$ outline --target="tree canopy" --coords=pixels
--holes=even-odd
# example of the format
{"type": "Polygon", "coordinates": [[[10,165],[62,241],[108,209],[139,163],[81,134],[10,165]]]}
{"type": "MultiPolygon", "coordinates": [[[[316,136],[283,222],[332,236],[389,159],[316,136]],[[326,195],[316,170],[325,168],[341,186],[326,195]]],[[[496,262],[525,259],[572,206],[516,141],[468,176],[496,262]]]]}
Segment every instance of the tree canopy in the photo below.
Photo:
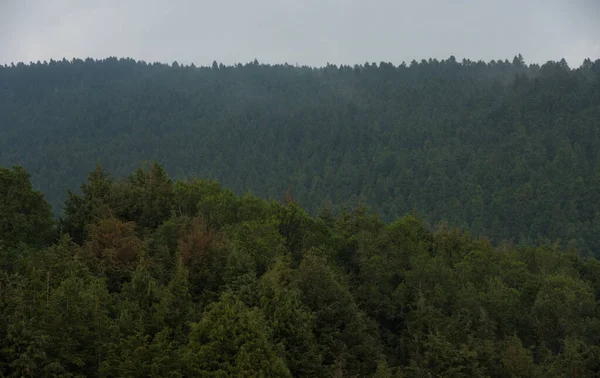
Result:
{"type": "MultiPolygon", "coordinates": [[[[58,227],[59,237],[37,240],[38,228],[24,227],[22,233],[0,233],[0,250],[12,245],[21,256],[7,265],[0,253],[0,376],[13,377],[151,376],[248,377],[398,377],[410,376],[479,377],[594,377],[600,373],[600,262],[559,246],[493,246],[490,241],[446,225],[431,231],[417,215],[406,215],[387,223],[363,205],[334,215],[325,210],[312,217],[290,197],[284,202],[267,201],[250,194],[240,196],[210,180],[171,180],[159,163],[143,166],[123,179],[114,179],[100,166],[91,173],[80,194],[70,193],[58,227]]],[[[47,215],[50,207],[29,187],[25,172],[20,168],[2,171],[0,193],[23,192],[9,198],[10,209],[37,208],[47,215]]],[[[0,224],[8,224],[14,213],[1,212],[0,224]]]]}
{"type": "MultiPolygon", "coordinates": [[[[125,59],[54,61],[0,66],[0,165],[23,165],[31,174],[34,187],[44,193],[58,215],[68,189],[77,192],[78,185],[99,160],[116,177],[125,177],[141,161],[159,159],[174,178],[199,177],[215,179],[238,194],[253,193],[265,199],[278,199],[287,189],[311,216],[327,206],[336,214],[345,207],[366,204],[388,222],[415,209],[430,228],[442,221],[490,238],[494,244],[509,241],[524,245],[553,244],[576,248],[584,255],[600,254],[600,128],[600,61],[586,60],[582,66],[573,70],[563,61],[526,65],[520,55],[511,61],[427,60],[400,65],[367,63],[354,66],[296,67],[289,65],[244,64],[201,67],[152,63],[125,59]]],[[[156,222],[162,217],[159,202],[146,209],[122,210],[134,212],[156,212],[156,218],[139,221],[156,222]]],[[[155,196],[141,189],[139,195],[155,196]]]]}

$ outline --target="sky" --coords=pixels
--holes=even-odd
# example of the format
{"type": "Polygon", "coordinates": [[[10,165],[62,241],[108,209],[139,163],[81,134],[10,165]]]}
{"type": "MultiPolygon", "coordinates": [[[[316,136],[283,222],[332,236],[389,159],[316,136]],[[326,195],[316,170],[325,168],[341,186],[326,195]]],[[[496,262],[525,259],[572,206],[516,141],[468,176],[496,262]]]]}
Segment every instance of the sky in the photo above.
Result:
{"type": "Polygon", "coordinates": [[[565,58],[571,67],[578,67],[585,58],[600,59],[600,0],[309,0],[11,0],[0,0],[0,64],[55,59],[125,57],[152,62],[209,65],[214,61],[226,64],[245,63],[256,59],[264,63],[285,63],[316,66],[328,64],[355,64],[386,61],[396,64],[430,58],[445,59],[452,55],[460,60],[464,58],[475,60],[510,59],[521,52],[527,63],[540,63],[565,58]]]}

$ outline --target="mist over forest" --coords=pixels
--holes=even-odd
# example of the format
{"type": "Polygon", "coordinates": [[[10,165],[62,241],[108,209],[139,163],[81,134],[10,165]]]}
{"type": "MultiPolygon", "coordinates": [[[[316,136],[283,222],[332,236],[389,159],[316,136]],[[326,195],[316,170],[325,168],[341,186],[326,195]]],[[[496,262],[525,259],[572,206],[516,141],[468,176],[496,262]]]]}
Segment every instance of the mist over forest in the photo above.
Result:
{"type": "Polygon", "coordinates": [[[572,69],[563,61],[526,65],[521,55],[509,60],[488,62],[448,59],[440,61],[431,59],[399,65],[367,63],[357,66],[296,67],[289,65],[263,65],[255,61],[244,65],[199,67],[140,62],[129,59],[77,60],[0,67],[0,125],[0,165],[23,165],[31,175],[34,187],[41,190],[59,217],[68,190],[75,191],[98,162],[117,177],[123,177],[144,162],[159,161],[174,178],[198,177],[215,179],[238,194],[250,192],[267,199],[281,199],[288,189],[309,214],[315,215],[322,206],[338,211],[363,203],[389,221],[415,210],[432,228],[443,221],[499,243],[508,241],[521,245],[557,243],[564,247],[574,247],[586,256],[600,254],[599,86],[600,63],[586,60],[580,68],[572,69]]]}
{"type": "Polygon", "coordinates": [[[0,377],[596,377],[600,375],[600,176],[600,61],[587,59],[575,69],[564,60],[528,65],[520,55],[508,60],[484,61],[430,59],[403,64],[377,63],[315,67],[284,64],[189,65],[152,63],[130,59],[76,59],[0,66],[0,377]]]}

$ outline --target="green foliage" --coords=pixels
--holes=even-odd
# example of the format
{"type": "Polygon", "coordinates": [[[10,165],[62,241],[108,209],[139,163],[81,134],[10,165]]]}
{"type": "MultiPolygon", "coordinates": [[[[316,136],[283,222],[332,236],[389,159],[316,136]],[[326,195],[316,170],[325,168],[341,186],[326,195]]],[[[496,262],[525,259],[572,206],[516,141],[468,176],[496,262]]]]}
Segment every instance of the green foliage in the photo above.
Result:
{"type": "Polygon", "coordinates": [[[101,166],[97,164],[96,169],[88,174],[88,184],[81,184],[82,195],[77,195],[69,191],[67,200],[65,202],[64,211],[64,215],[60,222],[62,232],[69,234],[76,242],[81,243],[88,237],[89,227],[96,220],[109,216],[109,210],[107,202],[112,188],[112,180],[101,166]]]}
{"type": "Polygon", "coordinates": [[[293,280],[295,273],[284,260],[278,260],[266,274],[262,277],[258,287],[260,307],[273,331],[273,339],[275,343],[283,345],[285,360],[293,376],[298,377],[314,377],[325,376],[326,371],[322,365],[322,353],[315,334],[313,331],[316,326],[315,314],[302,302],[302,291],[295,287],[293,280]]]}
{"type": "Polygon", "coordinates": [[[362,376],[371,374],[375,372],[380,351],[379,338],[376,334],[376,327],[363,313],[355,303],[351,294],[346,287],[329,267],[325,259],[309,253],[304,258],[298,270],[297,286],[302,293],[302,300],[315,314],[314,332],[321,347],[325,366],[329,367],[329,374],[340,374],[344,376],[362,376]]]}
{"type": "Polygon", "coordinates": [[[260,310],[248,308],[244,303],[225,292],[220,300],[209,307],[199,323],[192,324],[190,335],[190,342],[185,351],[183,357],[185,368],[190,376],[205,377],[213,376],[218,377],[238,376],[243,377],[292,377],[283,359],[279,356],[276,348],[271,342],[271,336],[266,322],[260,310]]]}
{"type": "Polygon", "coordinates": [[[41,247],[51,240],[54,221],[52,217],[51,209],[40,192],[33,190],[26,170],[18,166],[11,169],[0,168],[0,254],[4,255],[21,243],[37,247],[41,247]]]}
{"type": "MultiPolygon", "coordinates": [[[[363,205],[334,215],[325,208],[314,219],[288,196],[283,204],[263,201],[253,195],[237,196],[211,180],[171,181],[156,162],[149,169],[141,168],[123,180],[112,180],[100,166],[91,173],[81,195],[71,195],[67,201],[68,212],[61,222],[62,235],[54,241],[36,239],[37,229],[22,227],[18,241],[0,257],[0,377],[162,376],[167,377],[414,377],[594,377],[600,373],[600,262],[559,246],[524,247],[508,244],[496,247],[488,240],[442,224],[433,231],[414,213],[387,224],[363,205]]],[[[11,209],[25,208],[17,202],[41,197],[25,185],[23,194],[11,194],[11,209]]]]}
{"type": "MultiPolygon", "coordinates": [[[[519,55],[513,59],[488,62],[429,59],[396,66],[388,63],[313,68],[253,63],[202,67],[157,64],[121,59],[56,61],[0,66],[0,165],[23,165],[31,174],[34,187],[42,190],[58,215],[67,190],[75,190],[98,159],[117,177],[126,177],[142,161],[161,160],[165,170],[151,164],[114,188],[115,214],[136,222],[139,229],[155,227],[174,213],[192,216],[203,210],[209,228],[240,221],[239,217],[262,217],[269,205],[254,206],[233,195],[251,191],[262,198],[278,199],[288,190],[311,216],[324,205],[337,212],[364,202],[388,222],[416,209],[426,224],[436,225],[441,221],[490,239],[495,245],[509,240],[520,246],[559,243],[563,248],[573,247],[586,256],[600,254],[600,131],[597,125],[600,114],[600,59],[571,70],[564,61],[527,65],[519,55]],[[234,191],[223,190],[214,181],[179,183],[171,195],[167,173],[181,179],[189,176],[213,178],[234,191]]],[[[65,207],[63,227],[77,243],[84,241],[93,203],[104,198],[102,179],[71,195],[65,207]]]]}

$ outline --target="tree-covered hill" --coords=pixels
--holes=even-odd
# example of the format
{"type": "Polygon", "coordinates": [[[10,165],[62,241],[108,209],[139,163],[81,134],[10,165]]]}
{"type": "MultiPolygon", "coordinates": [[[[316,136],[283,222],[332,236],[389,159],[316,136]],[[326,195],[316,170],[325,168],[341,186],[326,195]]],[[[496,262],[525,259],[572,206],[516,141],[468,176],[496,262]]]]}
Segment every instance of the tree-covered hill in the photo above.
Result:
{"type": "Polygon", "coordinates": [[[519,56],[510,61],[477,62],[450,60],[431,60],[396,66],[384,63],[316,68],[250,63],[246,65],[201,67],[153,64],[126,59],[56,61],[0,67],[0,165],[22,165],[31,173],[33,185],[44,192],[58,215],[67,189],[74,190],[98,160],[118,178],[133,170],[140,161],[159,159],[173,177],[214,178],[240,195],[250,191],[264,198],[279,198],[288,190],[313,215],[322,205],[338,208],[363,202],[389,220],[415,209],[430,226],[441,220],[491,238],[494,243],[506,240],[526,244],[559,242],[563,246],[574,246],[584,255],[600,253],[600,61],[586,61],[579,69],[570,69],[564,61],[527,66],[519,56]]]}
{"type": "Polygon", "coordinates": [[[172,181],[161,166],[154,164],[114,181],[100,166],[90,174],[79,195],[69,194],[63,218],[55,225],[48,204],[32,189],[23,168],[0,169],[0,321],[0,376],[5,377],[508,377],[597,377],[600,373],[600,263],[553,247],[493,247],[488,241],[445,226],[432,232],[413,214],[388,223],[361,207],[334,216],[326,211],[312,218],[290,197],[286,203],[268,202],[251,195],[238,196],[213,181],[204,180],[172,181]]]}

